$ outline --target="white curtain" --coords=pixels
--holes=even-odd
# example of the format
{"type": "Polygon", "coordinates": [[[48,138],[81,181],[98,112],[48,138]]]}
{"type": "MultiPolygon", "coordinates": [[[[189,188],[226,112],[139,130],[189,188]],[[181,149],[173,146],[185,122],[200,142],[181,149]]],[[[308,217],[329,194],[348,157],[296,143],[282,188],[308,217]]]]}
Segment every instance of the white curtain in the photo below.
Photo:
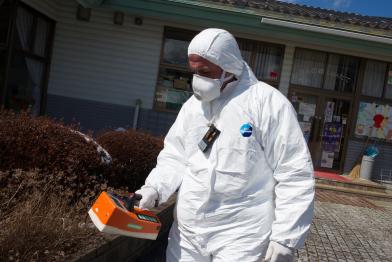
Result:
{"type": "Polygon", "coordinates": [[[364,95],[376,97],[381,97],[384,84],[386,70],[387,64],[383,62],[374,61],[368,60],[366,64],[363,83],[362,94],[364,95]]]}
{"type": "Polygon", "coordinates": [[[40,111],[41,99],[41,90],[44,67],[43,63],[32,59],[26,58],[26,63],[30,76],[31,79],[33,83],[32,96],[34,100],[34,103],[31,109],[31,113],[36,116],[39,115],[40,111]]]}
{"type": "Polygon", "coordinates": [[[277,80],[281,71],[280,67],[281,63],[281,53],[280,48],[268,46],[258,45],[256,50],[255,65],[255,73],[258,79],[269,80],[277,80]]]}
{"type": "Polygon", "coordinates": [[[385,92],[385,98],[392,99],[392,64],[389,65],[389,70],[387,78],[387,84],[385,92]]]}
{"type": "Polygon", "coordinates": [[[325,75],[324,89],[333,90],[335,90],[336,82],[338,80],[339,56],[337,55],[331,55],[330,54],[327,68],[326,77],[325,75]]]}
{"type": "MultiPolygon", "coordinates": [[[[32,84],[32,89],[31,94],[34,100],[33,105],[30,112],[34,115],[39,115],[40,110],[41,94],[42,81],[44,69],[44,65],[43,62],[26,57],[25,60],[26,64],[32,84]]],[[[17,18],[16,23],[17,31],[22,49],[28,51],[31,37],[30,34],[33,21],[33,15],[23,8],[19,8],[17,12],[17,18]]],[[[37,26],[38,37],[34,49],[40,51],[45,50],[46,40],[46,36],[44,37],[44,33],[48,31],[44,23],[38,23],[37,26]],[[41,40],[45,37],[45,41],[41,40]]]]}
{"type": "Polygon", "coordinates": [[[240,40],[237,40],[239,48],[241,52],[241,54],[243,58],[247,63],[249,66],[250,64],[252,49],[252,43],[249,41],[238,39],[240,40]]]}
{"type": "Polygon", "coordinates": [[[291,83],[294,84],[311,87],[321,88],[323,78],[324,74],[324,69],[326,61],[326,54],[322,52],[307,50],[298,49],[300,50],[296,50],[293,68],[291,83]]]}
{"type": "Polygon", "coordinates": [[[37,28],[35,38],[34,51],[33,49],[34,54],[44,57],[46,56],[46,48],[47,40],[49,33],[49,26],[48,22],[47,22],[41,18],[38,18],[37,24],[37,28]]]}
{"type": "Polygon", "coordinates": [[[18,8],[17,13],[17,19],[16,21],[17,31],[22,49],[26,51],[30,50],[29,49],[29,45],[31,36],[30,36],[33,20],[33,15],[26,10],[22,8],[18,8]]]}

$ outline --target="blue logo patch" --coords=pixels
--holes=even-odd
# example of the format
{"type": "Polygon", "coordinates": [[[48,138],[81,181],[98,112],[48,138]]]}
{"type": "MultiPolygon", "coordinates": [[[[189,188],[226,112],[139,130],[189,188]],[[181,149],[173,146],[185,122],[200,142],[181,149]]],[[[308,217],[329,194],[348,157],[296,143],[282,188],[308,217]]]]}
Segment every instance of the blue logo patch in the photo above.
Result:
{"type": "Polygon", "coordinates": [[[252,134],[252,127],[250,123],[245,123],[247,124],[243,124],[240,129],[240,132],[243,137],[250,137],[252,134]]]}

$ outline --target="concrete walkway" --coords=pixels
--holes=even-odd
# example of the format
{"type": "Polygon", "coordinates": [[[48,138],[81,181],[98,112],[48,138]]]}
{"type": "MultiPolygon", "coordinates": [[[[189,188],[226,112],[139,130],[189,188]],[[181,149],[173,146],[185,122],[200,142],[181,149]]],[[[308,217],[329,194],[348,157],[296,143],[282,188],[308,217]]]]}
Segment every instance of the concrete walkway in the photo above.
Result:
{"type": "MultiPolygon", "coordinates": [[[[375,201],[365,197],[346,194],[334,191],[324,190],[317,189],[316,194],[315,211],[312,226],[306,242],[305,247],[297,251],[297,262],[346,261],[364,262],[368,261],[387,262],[392,262],[392,202],[375,201]]],[[[146,261],[159,262],[164,261],[166,241],[156,244],[155,250],[145,255],[140,261],[146,261]]]]}
{"type": "Polygon", "coordinates": [[[360,262],[369,261],[392,261],[392,202],[375,201],[364,197],[349,195],[332,191],[317,190],[314,217],[310,233],[308,237],[304,248],[297,251],[297,261],[307,261],[311,262],[322,261],[356,261],[360,262]]]}

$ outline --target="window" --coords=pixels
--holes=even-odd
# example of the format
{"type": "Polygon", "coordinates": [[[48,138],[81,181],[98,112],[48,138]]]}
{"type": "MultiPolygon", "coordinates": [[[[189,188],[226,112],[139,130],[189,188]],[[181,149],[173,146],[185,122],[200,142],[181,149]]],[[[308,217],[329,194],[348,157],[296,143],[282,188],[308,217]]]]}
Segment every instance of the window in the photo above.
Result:
{"type": "Polygon", "coordinates": [[[281,72],[281,66],[283,58],[283,48],[277,46],[273,46],[257,43],[255,53],[255,59],[254,72],[256,76],[259,80],[270,81],[277,83],[281,72]]]}
{"type": "Polygon", "coordinates": [[[392,142],[392,120],[392,103],[390,102],[392,99],[392,63],[372,60],[366,60],[363,79],[362,88],[357,118],[354,135],[358,138],[363,138],[370,137],[379,141],[388,142],[392,142]]]}
{"type": "Polygon", "coordinates": [[[366,63],[362,88],[362,95],[367,96],[379,98],[387,98],[392,99],[392,70],[391,65],[389,65],[385,62],[375,61],[371,60],[367,60],[366,63]]]}
{"type": "Polygon", "coordinates": [[[391,65],[390,63],[389,68],[387,75],[386,85],[385,89],[384,96],[386,99],[392,99],[392,63],[391,65]]]}
{"type": "Polygon", "coordinates": [[[354,91],[357,77],[357,72],[359,65],[359,58],[356,58],[342,55],[330,54],[328,58],[328,62],[327,67],[324,84],[324,89],[332,90],[337,91],[344,92],[348,92],[352,93],[354,91]]]}
{"type": "Polygon", "coordinates": [[[295,53],[292,76],[291,83],[295,85],[317,88],[321,88],[335,91],[352,93],[355,88],[360,59],[353,57],[343,55],[331,54],[319,51],[297,49],[295,53]]]}
{"type": "Polygon", "coordinates": [[[282,67],[283,57],[284,51],[284,47],[279,45],[255,41],[244,39],[237,39],[240,48],[243,59],[245,60],[252,69],[256,76],[259,80],[264,81],[276,87],[278,86],[282,67]]]}
{"type": "Polygon", "coordinates": [[[5,107],[16,111],[27,110],[34,115],[39,115],[42,111],[42,98],[44,94],[45,81],[47,73],[47,68],[49,64],[49,53],[51,36],[54,28],[54,22],[51,20],[25,5],[21,4],[17,9],[16,16],[16,20],[14,36],[14,48],[12,53],[12,57],[8,73],[6,89],[5,107]]]}
{"type": "Polygon", "coordinates": [[[355,128],[355,136],[359,138],[369,137],[374,138],[381,141],[388,142],[392,142],[392,121],[388,120],[392,118],[392,108],[390,105],[383,103],[376,103],[373,101],[361,101],[359,105],[357,120],[355,128]]]}
{"type": "Polygon", "coordinates": [[[327,55],[322,52],[307,50],[296,50],[295,55],[292,76],[291,83],[293,84],[318,88],[321,88],[322,84],[325,66],[327,55]]]}
{"type": "Polygon", "coordinates": [[[238,45],[241,52],[241,54],[243,58],[248,64],[249,65],[251,65],[252,60],[251,62],[252,55],[253,45],[252,41],[244,39],[237,39],[238,45]]]}
{"type": "Polygon", "coordinates": [[[171,28],[165,28],[162,55],[159,72],[154,102],[155,108],[161,110],[178,111],[185,102],[192,94],[191,82],[193,74],[189,70],[188,66],[187,49],[190,41],[197,32],[190,31],[171,28]]]}
{"type": "MultiPolygon", "coordinates": [[[[179,110],[184,102],[192,95],[192,74],[189,70],[188,65],[187,49],[190,42],[197,32],[186,30],[166,27],[164,33],[163,45],[154,103],[154,107],[159,110],[166,110],[175,112],[179,110]]],[[[259,80],[263,80],[276,87],[277,87],[281,71],[284,50],[284,46],[264,43],[246,39],[237,39],[238,44],[243,58],[250,66],[259,80]]]]}
{"type": "Polygon", "coordinates": [[[5,76],[6,62],[6,51],[2,50],[0,50],[0,92],[2,89],[2,87],[5,80],[5,76]]]}
{"type": "Polygon", "coordinates": [[[9,53],[8,51],[9,43],[10,27],[11,15],[12,11],[11,0],[0,1],[0,107],[2,106],[5,94],[5,84],[6,72],[7,58],[9,53]]]}
{"type": "Polygon", "coordinates": [[[9,28],[10,23],[11,5],[10,0],[6,0],[4,1],[0,1],[0,46],[6,46],[8,42],[9,28]]]}

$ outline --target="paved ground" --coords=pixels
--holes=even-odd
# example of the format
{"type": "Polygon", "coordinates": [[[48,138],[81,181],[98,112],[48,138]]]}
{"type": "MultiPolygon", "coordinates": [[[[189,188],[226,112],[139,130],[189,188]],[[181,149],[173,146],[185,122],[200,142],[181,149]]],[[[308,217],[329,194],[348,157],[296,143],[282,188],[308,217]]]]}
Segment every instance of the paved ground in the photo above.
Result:
{"type": "Polygon", "coordinates": [[[365,261],[392,261],[392,202],[375,201],[362,197],[355,197],[332,191],[324,191],[318,190],[316,199],[315,212],[311,230],[306,242],[305,247],[297,252],[297,261],[356,261],[360,262],[365,261]]]}
{"type": "MultiPolygon", "coordinates": [[[[360,262],[373,261],[392,262],[392,202],[375,201],[362,197],[349,195],[332,191],[322,190],[317,189],[313,223],[304,248],[297,251],[297,262],[350,261],[360,262]]],[[[164,250],[166,243],[162,243],[158,244],[156,249],[145,256],[139,261],[146,261],[159,262],[164,261],[164,250]]]]}

